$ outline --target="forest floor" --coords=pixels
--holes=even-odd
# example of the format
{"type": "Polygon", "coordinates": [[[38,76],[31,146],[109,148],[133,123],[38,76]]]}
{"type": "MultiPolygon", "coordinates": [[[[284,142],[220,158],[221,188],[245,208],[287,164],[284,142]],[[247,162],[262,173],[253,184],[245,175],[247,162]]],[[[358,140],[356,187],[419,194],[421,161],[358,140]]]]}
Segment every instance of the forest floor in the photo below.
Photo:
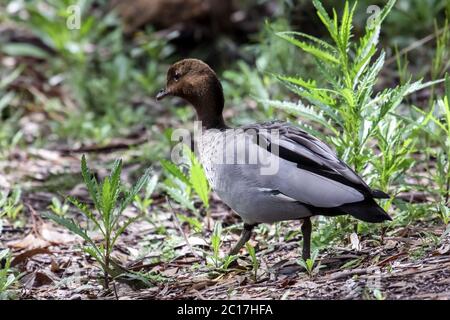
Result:
{"type": "MultiPolygon", "coordinates": [[[[320,251],[317,262],[321,265],[310,277],[297,262],[299,258],[301,233],[297,232],[287,240],[283,235],[300,229],[301,221],[284,222],[277,227],[271,226],[263,233],[257,231],[252,240],[260,265],[255,276],[250,258],[244,249],[236,263],[225,271],[216,270],[205,262],[213,221],[222,220],[224,228],[239,223],[239,218],[213,195],[209,218],[204,217],[203,225],[210,227],[196,233],[185,223],[181,223],[172,211],[183,212],[174,204],[170,205],[162,195],[155,196],[149,217],[132,224],[119,240],[114,255],[121,264],[134,271],[151,272],[155,275],[151,286],[138,288],[128,281],[115,281],[113,290],[104,290],[100,283],[101,274],[95,263],[80,249],[81,239],[49,221],[41,218],[41,213],[47,211],[54,194],[77,196],[88,203],[88,197],[80,178],[79,161],[81,152],[90,151],[90,165],[99,176],[104,176],[108,170],[100,165],[123,154],[125,150],[94,149],[88,150],[53,150],[39,149],[19,150],[12,152],[6,160],[0,162],[0,172],[4,172],[3,183],[20,183],[27,186],[23,191],[24,208],[20,224],[5,222],[0,241],[0,248],[9,247],[13,253],[13,265],[23,273],[19,298],[26,299],[397,299],[450,299],[450,235],[444,235],[444,226],[424,222],[399,228],[384,236],[377,235],[380,240],[364,239],[345,247],[331,246],[320,251]]],[[[238,238],[239,230],[234,229],[224,235],[220,253],[224,254],[238,238]]],[[[127,181],[133,166],[124,167],[122,179],[127,181]]],[[[80,214],[70,211],[70,215],[81,222],[80,214]]],[[[137,214],[133,207],[124,213],[131,216],[137,214]]]]}

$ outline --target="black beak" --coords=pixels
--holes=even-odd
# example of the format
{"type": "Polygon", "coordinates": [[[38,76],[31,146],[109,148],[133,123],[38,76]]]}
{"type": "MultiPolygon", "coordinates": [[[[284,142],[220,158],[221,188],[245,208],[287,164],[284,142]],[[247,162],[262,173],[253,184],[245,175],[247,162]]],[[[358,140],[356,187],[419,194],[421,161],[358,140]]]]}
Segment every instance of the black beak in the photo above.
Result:
{"type": "Polygon", "coordinates": [[[156,96],[157,101],[158,100],[161,100],[162,99],[168,95],[169,95],[169,91],[168,93],[167,89],[163,88],[165,89],[161,89],[156,96]]]}

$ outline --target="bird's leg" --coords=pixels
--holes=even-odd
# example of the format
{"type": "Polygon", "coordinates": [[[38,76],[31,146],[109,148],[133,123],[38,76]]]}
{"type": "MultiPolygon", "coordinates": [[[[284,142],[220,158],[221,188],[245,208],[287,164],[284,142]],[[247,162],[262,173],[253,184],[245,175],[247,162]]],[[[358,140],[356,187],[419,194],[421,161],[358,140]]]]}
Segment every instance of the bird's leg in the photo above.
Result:
{"type": "Polygon", "coordinates": [[[257,225],[255,224],[251,225],[246,223],[244,223],[244,227],[242,231],[241,236],[239,240],[235,246],[230,250],[229,255],[235,255],[239,253],[239,251],[245,244],[250,238],[252,233],[253,228],[257,225]]]}
{"type": "Polygon", "coordinates": [[[304,261],[305,261],[310,258],[310,254],[311,234],[312,227],[311,225],[311,221],[309,217],[303,219],[303,222],[301,228],[302,233],[303,237],[303,244],[302,257],[304,261]]]}

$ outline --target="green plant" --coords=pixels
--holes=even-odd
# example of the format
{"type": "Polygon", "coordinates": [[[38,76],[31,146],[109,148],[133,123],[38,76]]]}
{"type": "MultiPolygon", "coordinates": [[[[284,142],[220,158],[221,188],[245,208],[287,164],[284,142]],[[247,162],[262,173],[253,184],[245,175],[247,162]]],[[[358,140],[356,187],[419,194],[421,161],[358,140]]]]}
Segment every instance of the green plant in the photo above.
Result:
{"type": "Polygon", "coordinates": [[[372,164],[373,168],[372,173],[367,175],[367,182],[374,187],[384,190],[389,190],[391,185],[395,182],[400,186],[395,192],[400,193],[403,186],[407,185],[404,173],[413,166],[415,162],[412,155],[416,149],[416,145],[418,141],[418,137],[416,133],[420,130],[421,124],[412,124],[394,117],[391,117],[386,121],[381,122],[375,132],[377,139],[379,150],[377,156],[370,159],[368,163],[372,164]]]}
{"type": "Polygon", "coordinates": [[[0,216],[5,215],[9,221],[17,221],[19,213],[23,210],[23,204],[19,202],[21,201],[22,190],[18,186],[11,192],[0,192],[0,216]]]}
{"type": "Polygon", "coordinates": [[[188,223],[191,228],[196,232],[201,232],[203,228],[203,225],[201,221],[196,217],[195,216],[191,217],[181,214],[177,214],[178,219],[182,222],[184,222],[188,223]]]}
{"type": "Polygon", "coordinates": [[[16,109],[11,107],[17,94],[8,88],[13,81],[17,79],[22,71],[22,68],[17,68],[5,76],[3,70],[1,70],[0,77],[0,158],[2,158],[19,143],[23,135],[21,130],[18,129],[17,125],[21,112],[19,111],[12,111],[16,109]]]}
{"type": "Polygon", "coordinates": [[[128,43],[123,35],[122,22],[104,0],[100,3],[92,0],[77,1],[67,0],[59,1],[49,0],[43,5],[40,0],[21,2],[20,13],[8,13],[8,18],[37,37],[43,45],[37,46],[28,42],[8,42],[1,45],[0,52],[9,56],[38,58],[45,61],[45,75],[50,83],[52,79],[58,79],[56,83],[49,86],[64,87],[65,99],[50,98],[50,103],[42,103],[45,110],[53,120],[49,124],[52,130],[60,137],[75,139],[90,139],[99,144],[108,144],[112,136],[119,134],[128,134],[130,127],[142,122],[146,109],[140,101],[164,82],[164,76],[161,70],[166,67],[160,62],[173,52],[164,39],[158,38],[150,28],[128,43]],[[79,27],[69,27],[75,13],[70,9],[78,5],[80,12],[79,27]]]}
{"type": "Polygon", "coordinates": [[[409,63],[409,61],[406,52],[403,56],[398,50],[398,48],[399,47],[395,46],[395,55],[399,80],[399,83],[403,85],[407,82],[410,76],[410,73],[408,69],[409,63]]]}
{"type": "Polygon", "coordinates": [[[164,169],[166,174],[169,178],[164,181],[164,190],[168,193],[171,198],[183,206],[194,212],[196,212],[192,199],[193,191],[197,194],[206,209],[209,209],[209,203],[210,187],[202,166],[192,151],[185,145],[183,149],[183,154],[187,154],[188,170],[187,174],[175,164],[167,160],[161,160],[161,164],[164,169]]]}
{"type": "Polygon", "coordinates": [[[435,158],[436,165],[435,170],[430,170],[432,173],[432,180],[437,184],[436,201],[436,208],[445,225],[448,223],[448,209],[450,193],[450,162],[449,158],[450,154],[450,76],[446,73],[445,82],[445,96],[437,101],[428,113],[416,107],[415,110],[424,118],[421,120],[423,123],[422,129],[432,141],[438,145],[438,148],[427,148],[429,158],[435,158]]]}
{"type": "Polygon", "coordinates": [[[62,203],[58,197],[54,197],[53,196],[52,201],[48,208],[54,213],[57,215],[62,217],[65,216],[69,209],[69,204],[65,201],[62,203]]]}
{"type": "Polygon", "coordinates": [[[385,296],[380,289],[373,289],[372,291],[373,295],[376,300],[385,300],[386,298],[385,296]]]}
{"type": "Polygon", "coordinates": [[[259,270],[259,264],[258,260],[256,256],[255,249],[251,244],[247,242],[246,245],[247,250],[250,256],[252,263],[252,268],[254,273],[253,275],[255,283],[257,279],[258,268],[259,270]]]}
{"type": "MultiPolygon", "coordinates": [[[[430,69],[430,75],[432,80],[435,80],[441,77],[449,70],[450,66],[450,60],[449,62],[450,54],[449,48],[450,44],[450,31],[448,21],[448,16],[447,16],[441,29],[438,26],[437,21],[434,22],[435,33],[434,33],[436,40],[435,50],[433,50],[433,54],[430,69]]],[[[434,103],[436,90],[435,86],[432,86],[431,91],[429,98],[429,103],[431,107],[434,103]]]]}
{"type": "MultiPolygon", "coordinates": [[[[83,18],[79,20],[80,24],[79,27],[69,28],[67,23],[73,13],[68,9],[74,4],[72,0],[55,1],[51,0],[46,2],[46,7],[40,5],[38,1],[29,1],[23,4],[22,11],[26,11],[26,15],[14,14],[9,17],[16,22],[29,29],[36,35],[45,42],[45,45],[56,51],[69,63],[76,63],[87,59],[87,51],[83,46],[87,45],[89,33],[95,33],[104,28],[103,24],[96,29],[96,22],[93,16],[89,16],[87,12],[92,3],[92,0],[78,2],[80,13],[83,18]]],[[[6,43],[2,48],[2,52],[12,55],[24,55],[39,58],[51,58],[48,52],[32,44],[20,43],[6,43]]],[[[52,62],[59,65],[61,62],[57,60],[53,60],[52,62]]]]}
{"type": "MultiPolygon", "coordinates": [[[[393,184],[405,184],[404,174],[415,163],[411,155],[414,149],[417,124],[405,125],[408,121],[403,119],[399,122],[396,110],[406,96],[441,81],[426,82],[406,80],[404,84],[377,92],[375,90],[385,58],[384,51],[378,52],[378,47],[381,25],[395,4],[395,0],[390,0],[380,12],[367,21],[365,32],[357,41],[352,37],[353,19],[356,8],[356,2],[351,8],[346,0],[340,19],[335,9],[330,17],[319,0],[313,2],[320,20],[325,27],[331,40],[329,42],[301,32],[277,32],[279,37],[294,45],[314,58],[317,76],[313,79],[306,79],[297,75],[276,75],[277,79],[303,100],[297,102],[274,100],[260,101],[284,110],[303,119],[299,123],[304,130],[333,145],[339,157],[347,163],[374,187],[388,192],[393,184]]],[[[349,217],[339,217],[332,222],[339,220],[340,228],[336,228],[328,223],[322,223],[321,227],[326,229],[320,235],[329,241],[341,234],[354,228],[349,217]]],[[[389,210],[392,199],[382,202],[384,209],[389,210]]]]}
{"type": "Polygon", "coordinates": [[[301,116],[324,128],[325,133],[303,123],[304,129],[332,143],[336,148],[338,155],[358,172],[363,172],[367,163],[374,155],[371,143],[378,138],[379,126],[390,120],[391,114],[402,101],[405,96],[432,84],[408,81],[403,85],[386,89],[374,95],[374,90],[378,75],[383,65],[385,55],[382,51],[374,61],[371,59],[376,56],[381,24],[396,1],[390,0],[373,21],[366,26],[366,31],[359,41],[352,41],[352,20],[356,4],[351,9],[346,1],[340,22],[335,10],[332,18],[327,14],[320,1],[313,1],[320,19],[326,28],[332,40],[331,44],[310,35],[298,32],[278,32],[278,36],[293,44],[314,57],[318,72],[325,82],[321,84],[314,80],[306,80],[300,77],[280,75],[276,77],[295,93],[313,105],[308,107],[301,102],[296,103],[284,101],[265,101],[272,105],[286,110],[296,115],[301,116]]]}
{"type": "MultiPolygon", "coordinates": [[[[236,125],[240,125],[247,124],[252,121],[267,121],[267,119],[287,116],[282,110],[274,108],[269,104],[265,103],[261,104],[262,108],[253,108],[255,98],[261,101],[267,100],[271,97],[280,98],[284,96],[286,90],[278,85],[276,80],[271,75],[275,73],[284,73],[291,70],[295,70],[308,73],[311,66],[314,61],[292,46],[286,46],[284,41],[274,34],[279,31],[290,29],[289,21],[284,14],[272,21],[266,20],[264,26],[256,36],[256,43],[244,46],[242,50],[244,56],[249,56],[245,61],[254,60],[254,65],[239,59],[234,66],[224,71],[222,75],[225,101],[232,106],[234,110],[238,110],[240,116],[229,119],[236,125]],[[301,58],[302,64],[296,63],[301,58]],[[247,97],[246,99],[242,100],[243,97],[247,97]],[[280,112],[280,116],[276,115],[280,112]]],[[[286,3],[280,3],[280,7],[286,6],[286,3]]]]}
{"type": "Polygon", "coordinates": [[[156,187],[158,180],[158,176],[154,175],[148,182],[145,187],[145,191],[143,196],[142,196],[138,194],[136,195],[134,200],[134,204],[138,209],[141,213],[146,213],[148,210],[153,201],[151,197],[156,187]]]}
{"type": "MultiPolygon", "coordinates": [[[[251,66],[240,60],[236,65],[236,70],[226,70],[223,74],[224,81],[223,86],[226,99],[234,108],[239,107],[242,103],[242,97],[252,96],[264,100],[269,98],[268,86],[269,88],[271,86],[273,81],[269,75],[265,75],[251,66]]],[[[236,121],[244,122],[249,120],[250,118],[263,121],[265,119],[273,117],[273,108],[270,108],[268,105],[264,104],[264,112],[255,114],[254,110],[251,110],[252,114],[245,114],[247,108],[239,110],[241,115],[236,121]]]]}
{"type": "Polygon", "coordinates": [[[211,236],[211,239],[212,255],[210,258],[215,267],[218,268],[220,265],[221,260],[220,255],[220,248],[222,241],[222,227],[221,223],[217,222],[216,222],[214,226],[213,232],[211,236]]]}
{"type": "Polygon", "coordinates": [[[436,211],[437,209],[438,215],[442,221],[445,225],[448,225],[450,221],[450,208],[444,205],[443,202],[440,202],[437,206],[436,211]]]}
{"type": "Polygon", "coordinates": [[[138,44],[133,48],[132,55],[134,59],[138,59],[144,62],[144,68],[133,68],[131,71],[131,76],[139,85],[144,92],[149,95],[154,95],[155,92],[160,89],[162,84],[166,81],[166,75],[162,71],[166,67],[161,65],[161,61],[166,59],[172,55],[175,48],[162,37],[156,37],[153,28],[147,28],[144,32],[139,34],[138,41],[137,39],[138,44]]]}
{"type": "Polygon", "coordinates": [[[310,277],[314,275],[320,268],[320,263],[316,266],[315,267],[317,256],[318,258],[318,250],[314,250],[311,254],[311,257],[306,260],[306,261],[302,258],[299,259],[298,264],[303,267],[310,277]]]}
{"type": "Polygon", "coordinates": [[[64,218],[58,215],[48,212],[43,215],[83,238],[88,245],[83,250],[93,257],[99,263],[104,274],[104,284],[107,289],[109,286],[109,276],[116,277],[121,274],[123,269],[112,259],[111,254],[118,238],[132,222],[136,221],[140,216],[126,219],[122,224],[121,220],[122,214],[126,207],[131,204],[142,187],[148,183],[150,171],[146,170],[144,174],[130,190],[123,192],[123,187],[120,178],[122,164],[122,160],[116,160],[109,176],[107,177],[99,184],[96,178],[90,171],[87,165],[84,154],[81,161],[81,169],[83,178],[96,211],[90,209],[87,205],[82,203],[75,198],[69,197],[68,200],[82,212],[85,216],[101,232],[103,239],[99,245],[89,236],[87,229],[83,227],[72,219],[64,218]]]}
{"type": "Polygon", "coordinates": [[[443,76],[450,66],[450,53],[449,49],[450,43],[450,32],[448,18],[447,18],[440,32],[438,25],[435,21],[436,47],[433,58],[431,68],[431,79],[435,80],[443,76]]]}
{"type": "Polygon", "coordinates": [[[14,298],[15,294],[14,288],[20,276],[15,272],[11,268],[11,255],[8,249],[0,250],[0,263],[1,261],[0,268],[0,300],[5,300],[14,298]]]}
{"type": "Polygon", "coordinates": [[[441,236],[439,240],[440,241],[444,240],[446,236],[450,234],[450,225],[448,225],[446,229],[441,236]]]}
{"type": "Polygon", "coordinates": [[[427,203],[409,203],[404,201],[398,200],[400,201],[395,201],[395,205],[398,209],[397,213],[396,218],[389,227],[394,229],[400,226],[404,227],[405,226],[412,225],[418,221],[426,219],[430,217],[430,213],[435,209],[434,205],[427,203]]]}
{"type": "Polygon", "coordinates": [[[212,251],[212,255],[207,255],[207,265],[208,265],[217,270],[226,271],[229,267],[232,262],[236,260],[237,256],[227,255],[221,258],[220,251],[222,240],[222,233],[223,231],[221,222],[216,222],[213,229],[210,240],[212,251]]]}

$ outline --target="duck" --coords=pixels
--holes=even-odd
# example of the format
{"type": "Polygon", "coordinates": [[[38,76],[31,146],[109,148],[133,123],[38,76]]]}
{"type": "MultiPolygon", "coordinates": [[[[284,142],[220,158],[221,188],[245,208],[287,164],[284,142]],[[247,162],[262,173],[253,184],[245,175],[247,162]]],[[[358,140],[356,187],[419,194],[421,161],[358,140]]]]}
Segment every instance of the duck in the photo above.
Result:
{"type": "Polygon", "coordinates": [[[319,215],[332,217],[342,215],[349,215],[359,220],[371,223],[380,223],[392,219],[387,213],[374,199],[390,198],[385,192],[370,188],[354,170],[340,159],[327,144],[298,127],[287,122],[276,120],[233,128],[225,123],[223,113],[225,100],[221,83],[217,75],[211,67],[201,60],[189,58],[177,62],[170,66],[167,72],[166,86],[157,93],[156,99],[160,100],[168,96],[180,97],[193,106],[201,127],[200,137],[197,142],[199,158],[211,187],[222,201],[241,217],[244,223],[240,238],[230,251],[229,255],[237,255],[245,244],[251,238],[253,229],[259,224],[283,221],[302,220],[301,229],[303,241],[302,257],[305,261],[310,258],[312,225],[311,218],[319,215]],[[226,156],[236,156],[231,162],[226,156]]]}

